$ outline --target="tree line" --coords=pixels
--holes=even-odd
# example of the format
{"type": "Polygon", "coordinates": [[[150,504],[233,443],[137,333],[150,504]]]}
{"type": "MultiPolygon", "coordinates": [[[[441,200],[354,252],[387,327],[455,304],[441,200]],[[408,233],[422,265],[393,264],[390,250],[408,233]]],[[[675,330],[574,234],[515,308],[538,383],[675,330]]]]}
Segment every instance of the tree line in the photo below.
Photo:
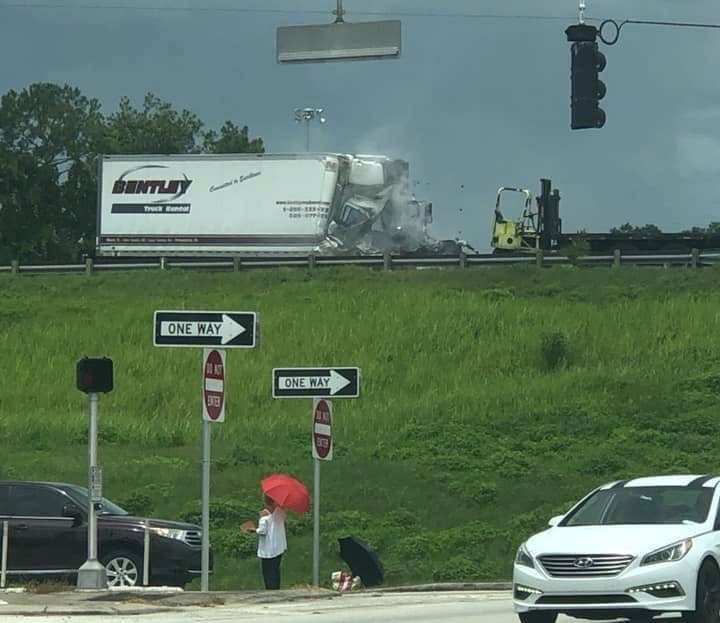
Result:
{"type": "Polygon", "coordinates": [[[97,162],[99,154],[264,153],[265,149],[262,138],[250,138],[248,127],[227,120],[218,131],[209,129],[196,114],[187,110],[179,110],[151,93],[146,95],[141,107],[134,106],[127,97],[122,98],[116,111],[104,115],[99,100],[83,95],[76,87],[47,83],[36,83],[20,91],[10,90],[0,98],[0,265],[15,259],[28,263],[78,261],[84,254],[93,252],[96,232],[97,162]]]}

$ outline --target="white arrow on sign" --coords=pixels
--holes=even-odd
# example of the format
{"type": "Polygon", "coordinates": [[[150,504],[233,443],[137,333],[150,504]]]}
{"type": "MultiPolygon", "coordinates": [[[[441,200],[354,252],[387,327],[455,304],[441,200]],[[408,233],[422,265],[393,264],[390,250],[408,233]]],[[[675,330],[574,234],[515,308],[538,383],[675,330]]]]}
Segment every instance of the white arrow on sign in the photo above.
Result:
{"type": "Polygon", "coordinates": [[[280,376],[278,380],[279,385],[279,389],[329,389],[331,396],[336,394],[350,384],[351,381],[334,370],[330,370],[329,376],[280,376]]]}
{"type": "Polygon", "coordinates": [[[238,323],[230,316],[222,314],[222,322],[173,320],[161,322],[160,335],[163,337],[220,337],[222,346],[227,344],[246,331],[245,327],[238,323]]]}

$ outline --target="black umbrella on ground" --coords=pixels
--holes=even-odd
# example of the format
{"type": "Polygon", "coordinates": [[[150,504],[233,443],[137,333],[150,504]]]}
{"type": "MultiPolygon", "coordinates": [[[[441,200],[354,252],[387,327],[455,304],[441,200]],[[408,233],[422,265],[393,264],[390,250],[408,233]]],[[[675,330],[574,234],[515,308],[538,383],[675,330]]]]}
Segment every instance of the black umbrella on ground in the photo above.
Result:
{"type": "Polygon", "coordinates": [[[368,587],[375,586],[382,584],[384,580],[384,569],[376,553],[364,542],[354,537],[349,536],[340,538],[338,540],[340,547],[340,556],[349,566],[353,575],[361,578],[363,585],[368,587]]]}

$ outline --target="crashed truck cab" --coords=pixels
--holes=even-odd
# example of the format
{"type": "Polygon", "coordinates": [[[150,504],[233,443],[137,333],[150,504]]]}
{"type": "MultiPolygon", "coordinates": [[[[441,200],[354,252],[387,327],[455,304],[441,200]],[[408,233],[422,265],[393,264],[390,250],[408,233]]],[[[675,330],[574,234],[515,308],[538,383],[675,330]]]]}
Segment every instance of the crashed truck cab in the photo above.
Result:
{"type": "Polygon", "coordinates": [[[428,225],[432,220],[432,203],[417,201],[409,190],[409,166],[407,161],[390,159],[384,156],[359,155],[349,158],[347,178],[338,182],[345,186],[340,200],[333,210],[328,229],[328,242],[337,248],[357,246],[362,252],[377,249],[402,248],[407,251],[421,246],[428,241],[427,231],[428,225]]]}

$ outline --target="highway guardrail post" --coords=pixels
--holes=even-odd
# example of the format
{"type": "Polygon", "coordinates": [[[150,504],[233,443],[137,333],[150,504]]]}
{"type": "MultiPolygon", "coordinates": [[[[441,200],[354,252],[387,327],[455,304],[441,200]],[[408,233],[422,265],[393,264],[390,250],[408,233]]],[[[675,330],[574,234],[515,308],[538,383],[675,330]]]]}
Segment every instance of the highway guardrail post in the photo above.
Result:
{"type": "Polygon", "coordinates": [[[464,269],[465,268],[467,267],[467,258],[465,252],[461,249],[459,256],[459,262],[460,268],[464,269]]]}
{"type": "Polygon", "coordinates": [[[234,272],[239,272],[242,266],[242,262],[240,257],[234,257],[233,260],[233,268],[234,272]]]}
{"type": "Polygon", "coordinates": [[[92,258],[86,258],[85,263],[85,273],[87,276],[91,276],[93,272],[94,269],[93,260],[92,258]]]}
{"type": "Polygon", "coordinates": [[[692,268],[698,268],[700,264],[699,259],[700,261],[700,253],[698,248],[693,248],[691,251],[691,264],[692,268]]]}
{"type": "Polygon", "coordinates": [[[542,249],[538,249],[536,252],[536,266],[539,268],[543,268],[544,262],[544,254],[542,249]]]}
{"type": "Polygon", "coordinates": [[[383,266],[385,271],[391,271],[392,269],[392,257],[390,252],[386,250],[383,254],[383,266]]]}
{"type": "Polygon", "coordinates": [[[167,268],[167,264],[166,259],[165,257],[161,257],[160,260],[160,269],[162,270],[166,270],[167,268]]]}
{"type": "Polygon", "coordinates": [[[617,268],[621,266],[622,256],[621,250],[620,249],[616,249],[614,250],[613,259],[613,267],[617,268]]]}
{"type": "Polygon", "coordinates": [[[316,257],[315,253],[310,253],[308,257],[308,266],[309,270],[313,271],[316,267],[316,257]]]}
{"type": "Polygon", "coordinates": [[[12,260],[11,265],[11,273],[13,274],[17,274],[20,272],[19,269],[19,261],[17,260],[12,260]]]}
{"type": "Polygon", "coordinates": [[[3,531],[2,529],[2,542],[0,566],[0,588],[5,588],[6,586],[7,564],[9,531],[9,524],[7,520],[2,522],[3,531]]]}

